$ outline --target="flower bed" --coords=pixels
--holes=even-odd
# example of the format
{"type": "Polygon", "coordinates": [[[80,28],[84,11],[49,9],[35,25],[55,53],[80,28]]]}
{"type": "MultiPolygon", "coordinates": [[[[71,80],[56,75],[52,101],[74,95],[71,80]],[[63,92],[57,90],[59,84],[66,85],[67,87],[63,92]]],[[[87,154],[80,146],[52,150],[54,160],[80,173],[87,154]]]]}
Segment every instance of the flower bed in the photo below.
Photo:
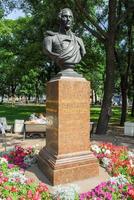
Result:
{"type": "Polygon", "coordinates": [[[97,146],[98,145],[92,145],[91,148],[95,155],[99,160],[100,164],[106,169],[111,176],[116,176],[120,175],[120,174],[125,176],[129,183],[134,184],[134,153],[133,151],[129,151],[127,147],[119,146],[115,146],[111,144],[107,143],[108,144],[101,144],[97,146]]]}
{"type": "Polygon", "coordinates": [[[100,165],[104,167],[111,176],[110,180],[106,182],[104,182],[100,184],[96,187],[90,191],[86,193],[82,193],[79,198],[82,200],[88,199],[87,200],[93,199],[100,200],[102,199],[107,200],[133,200],[134,198],[134,153],[133,151],[129,151],[127,147],[119,146],[115,146],[111,144],[107,143],[106,144],[94,145],[91,146],[91,148],[97,158],[99,159],[100,165]]]}
{"type": "Polygon", "coordinates": [[[51,197],[47,187],[44,183],[40,182],[41,183],[37,184],[32,179],[25,177],[24,173],[24,169],[32,164],[35,160],[34,149],[29,147],[25,149],[19,146],[16,146],[15,148],[3,153],[1,153],[0,162],[0,200],[43,200],[41,199],[47,200],[51,199],[51,197]]]}
{"type": "Polygon", "coordinates": [[[25,148],[20,147],[22,146],[15,146],[15,147],[5,152],[1,153],[1,156],[7,160],[8,162],[8,163],[16,165],[20,167],[20,168],[24,168],[24,169],[31,165],[34,162],[35,158],[35,149],[31,147],[25,148]]]}
{"type": "Polygon", "coordinates": [[[55,193],[54,199],[71,200],[79,200],[77,199],[84,200],[134,200],[134,153],[133,151],[129,151],[126,147],[116,146],[108,143],[106,144],[92,145],[91,148],[95,155],[99,160],[101,166],[103,166],[111,176],[110,180],[106,182],[103,182],[90,191],[83,193],[78,196],[78,189],[77,189],[73,186],[60,186],[55,188],[55,193]]]}
{"type": "Polygon", "coordinates": [[[125,147],[116,146],[107,143],[107,144],[92,145],[91,149],[99,160],[101,166],[103,166],[111,176],[110,180],[106,182],[103,182],[93,189],[91,191],[78,195],[78,189],[74,185],[66,186],[62,186],[54,187],[56,191],[52,194],[50,194],[47,187],[44,183],[40,182],[39,184],[35,184],[34,180],[25,177],[24,170],[36,161],[35,153],[35,149],[30,147],[25,149],[19,146],[16,146],[12,149],[6,152],[1,153],[0,158],[0,200],[49,200],[53,199],[58,200],[103,200],[134,200],[134,152],[129,150],[125,147]]]}

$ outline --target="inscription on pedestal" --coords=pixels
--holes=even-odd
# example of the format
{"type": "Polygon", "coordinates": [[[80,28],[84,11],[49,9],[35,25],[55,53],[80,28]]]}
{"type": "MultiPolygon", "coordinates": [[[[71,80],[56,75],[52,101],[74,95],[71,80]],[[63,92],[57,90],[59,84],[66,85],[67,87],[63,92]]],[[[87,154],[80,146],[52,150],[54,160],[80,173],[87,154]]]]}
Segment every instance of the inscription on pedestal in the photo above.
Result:
{"type": "MultiPolygon", "coordinates": [[[[63,112],[66,112],[71,114],[73,112],[77,112],[79,114],[87,112],[87,109],[84,107],[87,105],[87,101],[86,103],[84,102],[78,102],[80,101],[76,102],[66,101],[65,102],[61,102],[60,105],[60,110],[61,108],[63,112]]],[[[58,113],[58,111],[59,107],[58,102],[54,101],[56,102],[52,101],[48,101],[47,104],[47,109],[46,107],[47,112],[51,112],[58,113]]]]}

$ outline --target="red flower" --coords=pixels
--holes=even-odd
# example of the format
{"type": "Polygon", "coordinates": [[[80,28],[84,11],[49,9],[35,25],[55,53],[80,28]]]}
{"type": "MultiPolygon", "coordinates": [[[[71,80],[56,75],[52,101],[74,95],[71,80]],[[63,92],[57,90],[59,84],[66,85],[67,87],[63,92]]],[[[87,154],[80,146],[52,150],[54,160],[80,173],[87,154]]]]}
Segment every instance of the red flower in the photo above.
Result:
{"type": "Polygon", "coordinates": [[[26,198],[24,197],[20,197],[19,200],[26,200],[26,198]]]}
{"type": "Polygon", "coordinates": [[[18,192],[18,189],[14,186],[11,187],[11,192],[18,192]]]}
{"type": "Polygon", "coordinates": [[[8,182],[8,178],[7,177],[3,177],[3,182],[8,182]]]}

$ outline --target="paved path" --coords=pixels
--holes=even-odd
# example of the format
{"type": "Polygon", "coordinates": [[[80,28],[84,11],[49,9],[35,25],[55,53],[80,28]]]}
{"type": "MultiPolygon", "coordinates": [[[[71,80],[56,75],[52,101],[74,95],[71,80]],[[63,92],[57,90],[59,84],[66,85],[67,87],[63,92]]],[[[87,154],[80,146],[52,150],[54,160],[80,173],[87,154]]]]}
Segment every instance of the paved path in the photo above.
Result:
{"type": "MultiPolygon", "coordinates": [[[[101,167],[99,167],[99,176],[87,179],[81,181],[77,181],[70,183],[72,184],[76,184],[79,188],[79,193],[86,192],[90,190],[96,186],[103,181],[107,181],[109,178],[109,176],[107,172],[101,167]]],[[[29,177],[34,178],[37,183],[40,181],[42,181],[42,182],[46,183],[50,191],[53,192],[54,188],[50,183],[43,173],[40,170],[37,165],[36,163],[35,165],[34,165],[26,171],[26,175],[29,177]]],[[[68,184],[63,184],[66,185],[70,185],[68,184]]]]}
{"type": "Polygon", "coordinates": [[[91,138],[91,142],[109,142],[114,144],[115,145],[126,146],[132,149],[134,149],[134,137],[122,135],[121,134],[117,135],[118,134],[113,134],[99,135],[93,134],[91,138]]]}

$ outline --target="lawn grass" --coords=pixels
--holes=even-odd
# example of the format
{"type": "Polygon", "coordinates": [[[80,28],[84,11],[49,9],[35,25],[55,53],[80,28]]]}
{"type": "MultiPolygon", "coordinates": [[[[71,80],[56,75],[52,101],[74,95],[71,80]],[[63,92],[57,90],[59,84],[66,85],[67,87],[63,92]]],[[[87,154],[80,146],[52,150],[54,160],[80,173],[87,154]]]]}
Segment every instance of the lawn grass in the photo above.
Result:
{"type": "Polygon", "coordinates": [[[6,117],[9,124],[13,124],[14,122],[14,120],[18,119],[22,119],[27,120],[32,113],[44,113],[45,111],[45,106],[41,104],[42,105],[17,105],[13,106],[10,104],[4,104],[0,105],[0,117],[6,117]]]}
{"type": "MultiPolygon", "coordinates": [[[[112,108],[112,115],[110,119],[110,123],[116,124],[120,124],[121,108],[119,106],[115,106],[113,107],[112,108]]],[[[91,121],[96,122],[97,122],[100,112],[101,108],[100,106],[91,106],[91,121]]],[[[128,109],[126,121],[134,122],[134,117],[131,116],[131,111],[132,110],[128,109]]]]}
{"type": "MultiPolygon", "coordinates": [[[[15,119],[22,119],[27,120],[32,113],[44,113],[45,111],[45,105],[42,104],[38,105],[35,104],[31,105],[17,105],[13,106],[10,104],[4,104],[0,105],[0,117],[6,117],[9,124],[13,124],[15,119]]],[[[110,120],[110,123],[119,124],[120,120],[120,117],[121,111],[120,107],[113,107],[112,110],[112,116],[110,120]]],[[[91,106],[91,116],[90,114],[91,121],[96,122],[97,122],[99,115],[101,109],[100,106],[91,106]]],[[[129,121],[134,122],[134,117],[131,117],[130,112],[130,110],[129,109],[127,116],[127,120],[125,121],[129,121]]]]}

